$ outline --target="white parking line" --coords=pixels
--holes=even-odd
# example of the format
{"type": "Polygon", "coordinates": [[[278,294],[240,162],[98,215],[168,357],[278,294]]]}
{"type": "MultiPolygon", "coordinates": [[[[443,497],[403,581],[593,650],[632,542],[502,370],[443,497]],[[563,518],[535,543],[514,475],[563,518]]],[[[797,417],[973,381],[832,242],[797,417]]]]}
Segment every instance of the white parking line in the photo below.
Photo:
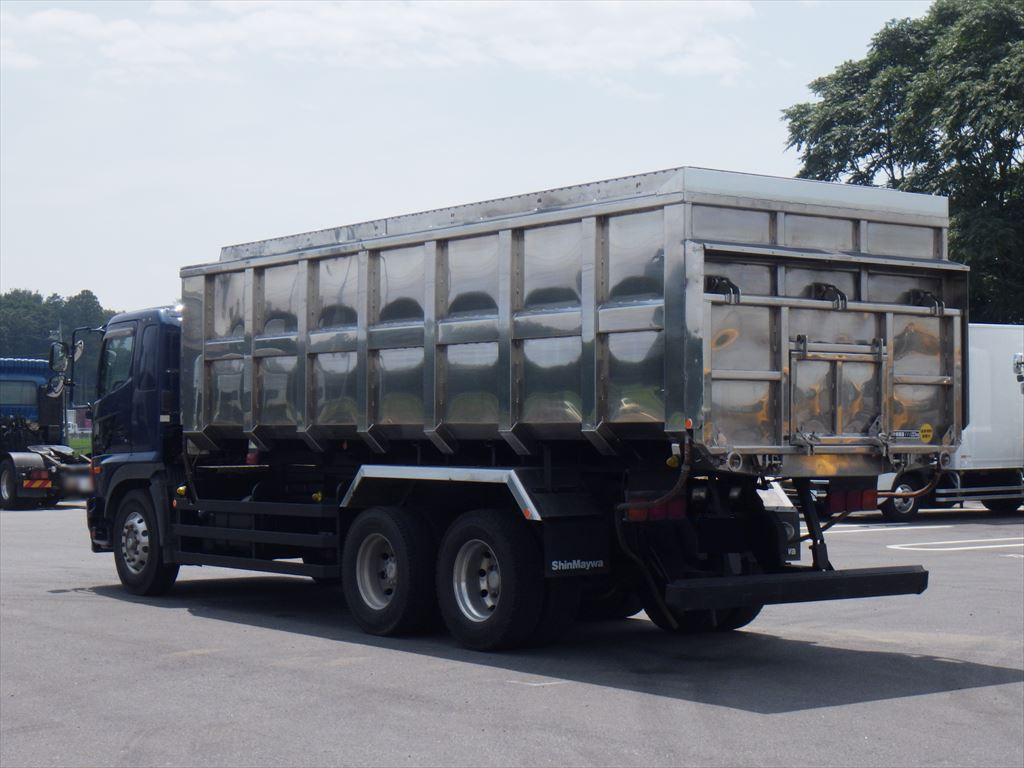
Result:
{"type": "MultiPolygon", "coordinates": [[[[842,533],[870,532],[874,531],[891,532],[932,530],[943,528],[952,528],[953,525],[910,526],[906,524],[894,524],[884,525],[866,526],[852,525],[846,526],[838,525],[826,531],[826,535],[830,535],[842,533]]],[[[807,534],[807,528],[801,527],[801,534],[807,534]]]]}
{"type": "Polygon", "coordinates": [[[983,539],[943,541],[888,545],[887,548],[900,550],[923,551],[932,551],[939,552],[1007,548],[1024,547],[1024,537],[1006,537],[983,539]],[[965,544],[974,546],[945,546],[948,545],[960,545],[965,544]],[[991,543],[993,542],[1013,542],[1011,543],[991,543]]]}

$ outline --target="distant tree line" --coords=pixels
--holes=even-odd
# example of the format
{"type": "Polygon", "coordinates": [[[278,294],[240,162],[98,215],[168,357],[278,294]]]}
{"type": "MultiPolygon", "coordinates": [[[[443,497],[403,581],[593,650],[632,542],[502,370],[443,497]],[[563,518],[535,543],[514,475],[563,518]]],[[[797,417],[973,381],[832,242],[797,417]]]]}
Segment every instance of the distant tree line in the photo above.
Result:
{"type": "Polygon", "coordinates": [[[866,185],[881,185],[905,191],[945,195],[950,198],[949,256],[971,267],[970,310],[971,320],[1001,323],[1024,323],[1024,0],[937,0],[921,18],[889,21],[873,38],[865,58],[846,62],[809,85],[817,100],[797,104],[783,111],[789,130],[789,145],[801,152],[801,177],[866,185]]]}
{"type": "MultiPolygon", "coordinates": [[[[15,289],[0,295],[0,357],[47,358],[50,342],[56,338],[70,343],[73,329],[85,326],[95,328],[101,326],[118,311],[103,308],[94,293],[86,289],[73,296],[65,297],[55,294],[45,297],[34,291],[15,289]]],[[[76,367],[76,383],[80,384],[84,393],[92,392],[98,360],[98,337],[86,338],[86,351],[76,367]]]]}

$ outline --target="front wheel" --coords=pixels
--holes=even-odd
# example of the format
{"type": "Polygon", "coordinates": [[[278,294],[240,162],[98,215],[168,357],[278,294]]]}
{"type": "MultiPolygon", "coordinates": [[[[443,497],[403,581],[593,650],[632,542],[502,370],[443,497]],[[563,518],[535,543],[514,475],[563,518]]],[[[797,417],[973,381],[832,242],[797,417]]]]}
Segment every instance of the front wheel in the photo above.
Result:
{"type": "Polygon", "coordinates": [[[114,555],[117,572],[124,587],[130,592],[140,595],[158,595],[166,593],[173,585],[178,575],[179,565],[164,563],[155,511],[148,494],[142,490],[134,490],[126,494],[119,504],[114,524],[114,555]]]}

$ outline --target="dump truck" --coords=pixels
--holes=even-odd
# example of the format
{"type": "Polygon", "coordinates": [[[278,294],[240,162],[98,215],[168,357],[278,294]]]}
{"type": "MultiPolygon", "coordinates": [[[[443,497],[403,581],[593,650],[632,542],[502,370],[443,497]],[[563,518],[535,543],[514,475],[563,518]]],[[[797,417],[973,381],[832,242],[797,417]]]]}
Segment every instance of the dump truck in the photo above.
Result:
{"type": "Polygon", "coordinates": [[[613,618],[644,611],[668,632],[730,631],[751,622],[765,604],[922,593],[928,574],[919,566],[835,569],[812,496],[811,480],[824,480],[837,515],[876,507],[878,475],[898,467],[937,476],[958,446],[964,425],[968,269],[947,259],[947,200],[889,190],[685,167],[349,225],[222,248],[219,260],[181,269],[181,306],[117,315],[104,327],[92,455],[95,490],[86,514],[93,550],[113,551],[120,582],[134,594],[158,594],[172,587],[181,565],[216,566],[304,576],[336,584],[359,627],[380,636],[411,633],[443,622],[456,640],[471,648],[489,650],[552,641],[578,616],[613,618]],[[790,505],[777,480],[795,483],[800,504],[790,505]]]}
{"type": "Polygon", "coordinates": [[[89,465],[85,458],[64,443],[66,438],[63,380],[59,374],[55,377],[45,359],[14,358],[0,358],[0,508],[11,509],[52,505],[63,499],[86,497],[91,491],[89,465]]]}
{"type": "Polygon", "coordinates": [[[963,431],[961,444],[953,454],[934,491],[926,496],[907,495],[927,485],[931,479],[917,468],[910,468],[900,473],[887,473],[879,477],[879,490],[894,490],[904,495],[885,500],[881,507],[885,519],[895,522],[905,522],[915,519],[922,505],[946,507],[975,500],[994,513],[1011,513],[1024,505],[1024,326],[972,323],[970,327],[968,379],[971,422],[963,431]]]}

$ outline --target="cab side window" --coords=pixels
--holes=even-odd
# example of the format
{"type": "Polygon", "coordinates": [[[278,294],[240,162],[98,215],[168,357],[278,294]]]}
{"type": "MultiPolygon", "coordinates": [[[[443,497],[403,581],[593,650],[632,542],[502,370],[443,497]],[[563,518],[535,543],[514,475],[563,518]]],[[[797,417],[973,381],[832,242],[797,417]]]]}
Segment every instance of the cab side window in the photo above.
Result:
{"type": "Polygon", "coordinates": [[[117,331],[115,335],[109,333],[103,344],[101,355],[98,390],[98,395],[102,397],[126,383],[131,376],[134,345],[134,335],[131,328],[117,331]]]}

